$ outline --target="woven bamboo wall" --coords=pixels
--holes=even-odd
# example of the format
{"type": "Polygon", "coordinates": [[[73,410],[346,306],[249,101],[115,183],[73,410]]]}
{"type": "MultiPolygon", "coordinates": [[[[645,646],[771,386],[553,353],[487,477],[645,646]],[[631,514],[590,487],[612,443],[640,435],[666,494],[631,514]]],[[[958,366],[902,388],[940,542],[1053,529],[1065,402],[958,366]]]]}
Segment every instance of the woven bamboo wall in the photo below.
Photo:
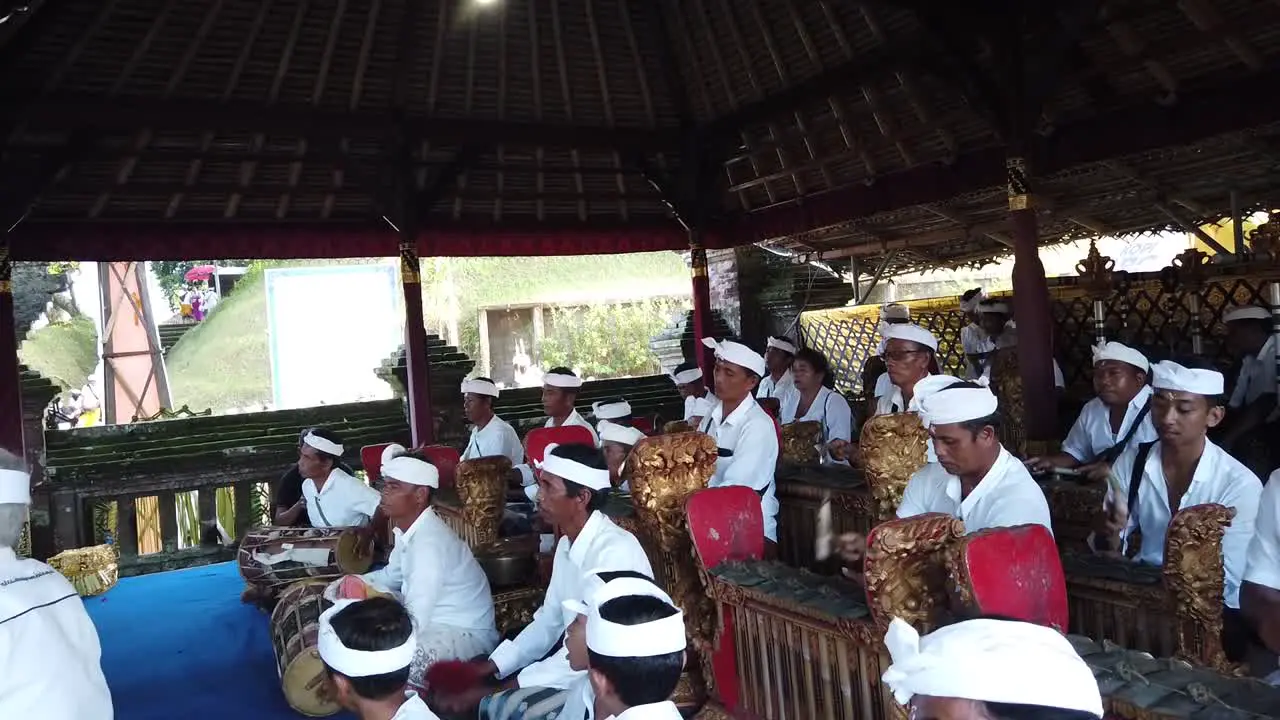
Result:
{"type": "MultiPolygon", "coordinates": [[[[1165,287],[1156,272],[1132,275],[1124,288],[1112,294],[1104,303],[1107,338],[1140,347],[1153,359],[1191,354],[1191,317],[1187,293],[1165,287]]],[[[841,389],[851,393],[861,392],[861,370],[866,360],[877,350],[879,305],[806,312],[800,322],[802,343],[826,353],[841,389]]],[[[1050,281],[1055,332],[1055,356],[1063,370],[1069,394],[1082,398],[1092,396],[1091,374],[1093,334],[1092,303],[1075,277],[1050,281]]],[[[1238,266],[1209,279],[1199,293],[1202,306],[1197,320],[1203,338],[1204,354],[1235,378],[1223,340],[1225,332],[1221,319],[1225,309],[1236,304],[1267,304],[1268,282],[1278,271],[1238,266]]],[[[962,373],[963,357],[959,334],[966,321],[958,308],[959,296],[905,302],[915,322],[932,331],[939,339],[939,362],[947,373],[962,373]]]]}

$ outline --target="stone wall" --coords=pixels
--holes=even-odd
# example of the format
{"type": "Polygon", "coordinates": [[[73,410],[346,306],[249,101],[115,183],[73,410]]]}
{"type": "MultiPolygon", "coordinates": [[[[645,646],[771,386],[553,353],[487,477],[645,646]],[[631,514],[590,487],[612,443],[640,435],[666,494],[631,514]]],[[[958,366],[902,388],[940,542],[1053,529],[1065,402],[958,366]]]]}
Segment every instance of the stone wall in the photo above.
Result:
{"type": "Polygon", "coordinates": [[[795,339],[798,330],[797,319],[801,312],[844,306],[853,296],[852,288],[847,283],[804,265],[795,265],[789,259],[775,256],[752,245],[729,250],[708,251],[710,295],[713,309],[718,311],[736,335],[753,347],[762,347],[769,335],[787,335],[795,339]]]}

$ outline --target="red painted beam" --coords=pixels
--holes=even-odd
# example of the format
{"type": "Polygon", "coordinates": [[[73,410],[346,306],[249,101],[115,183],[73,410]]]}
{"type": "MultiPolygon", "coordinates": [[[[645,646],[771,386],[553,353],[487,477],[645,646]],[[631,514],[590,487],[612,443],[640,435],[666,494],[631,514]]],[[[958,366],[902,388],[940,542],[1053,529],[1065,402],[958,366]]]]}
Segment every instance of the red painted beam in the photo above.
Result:
{"type": "MultiPolygon", "coordinates": [[[[1280,121],[1280,95],[1256,92],[1259,87],[1280,87],[1280,70],[1248,75],[1212,88],[1181,94],[1177,104],[1169,109],[1149,102],[1060,126],[1030,149],[1035,174],[1045,175],[1082,165],[1166,147],[1191,144],[1216,136],[1280,121]]],[[[788,235],[915,205],[945,202],[961,194],[1004,185],[1005,148],[993,147],[961,154],[952,165],[930,164],[883,176],[873,184],[846,187],[807,197],[795,203],[767,208],[733,220],[722,230],[740,244],[788,235]]]]}
{"type": "MultiPolygon", "coordinates": [[[[174,260],[204,257],[259,259],[395,257],[398,249],[398,235],[386,224],[318,223],[311,224],[183,223],[97,223],[87,222],[27,222],[8,235],[13,259],[28,261],[79,260],[83,261],[174,260]]],[[[674,222],[619,226],[557,225],[518,228],[505,226],[441,227],[424,230],[418,234],[418,247],[423,256],[458,257],[499,256],[547,256],[688,250],[688,234],[674,222]]],[[[705,234],[705,246],[715,248],[729,247],[723,235],[705,234]]]]}

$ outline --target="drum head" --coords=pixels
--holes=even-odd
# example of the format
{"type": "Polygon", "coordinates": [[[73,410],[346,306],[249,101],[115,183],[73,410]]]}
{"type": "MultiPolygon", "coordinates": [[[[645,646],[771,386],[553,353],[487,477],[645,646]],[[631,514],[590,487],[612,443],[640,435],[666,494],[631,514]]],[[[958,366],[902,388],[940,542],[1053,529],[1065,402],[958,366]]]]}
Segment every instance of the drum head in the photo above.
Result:
{"type": "Polygon", "coordinates": [[[355,575],[365,574],[371,566],[373,560],[372,553],[362,555],[358,552],[360,543],[359,535],[355,532],[344,532],[339,539],[334,552],[334,560],[343,574],[355,575]]]}
{"type": "Polygon", "coordinates": [[[306,648],[285,667],[281,680],[282,689],[290,706],[300,713],[309,717],[326,717],[338,713],[341,708],[333,701],[320,699],[326,684],[326,671],[316,648],[306,648]]]}

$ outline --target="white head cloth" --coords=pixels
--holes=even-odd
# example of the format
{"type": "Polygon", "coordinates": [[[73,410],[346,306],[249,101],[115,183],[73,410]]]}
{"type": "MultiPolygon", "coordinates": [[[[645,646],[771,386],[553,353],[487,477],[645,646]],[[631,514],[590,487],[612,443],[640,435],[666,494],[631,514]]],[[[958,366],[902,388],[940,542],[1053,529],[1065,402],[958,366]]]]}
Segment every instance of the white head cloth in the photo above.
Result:
{"type": "Polygon", "coordinates": [[[393,459],[407,452],[406,448],[399,444],[395,443],[391,443],[385,447],[381,454],[381,464],[384,465],[388,463],[393,459]]]}
{"type": "Polygon", "coordinates": [[[1103,361],[1110,360],[1122,362],[1132,365],[1146,372],[1150,371],[1150,362],[1144,354],[1119,342],[1103,342],[1093,347],[1093,361],[1095,365],[1103,361]]]}
{"type": "Polygon", "coordinates": [[[770,337],[766,344],[767,348],[774,348],[795,356],[797,349],[795,345],[783,338],[774,337],[770,337]]]}
{"type": "Polygon", "coordinates": [[[343,454],[344,450],[342,445],[331,441],[310,432],[303,439],[304,444],[327,454],[339,457],[343,454]]]}
{"type": "Polygon", "coordinates": [[[596,573],[591,574],[597,580],[587,583],[586,602],[564,601],[565,609],[587,616],[586,643],[589,649],[602,655],[621,658],[648,657],[685,651],[687,642],[683,613],[678,610],[672,615],[662,619],[636,625],[621,625],[605,619],[599,615],[599,607],[614,599],[632,596],[652,597],[674,607],[671,598],[650,580],[628,577],[601,584],[596,573]]]}
{"type": "Polygon", "coordinates": [[[1238,306],[1230,309],[1225,312],[1223,318],[1223,323],[1228,323],[1241,320],[1269,320],[1273,317],[1270,310],[1266,308],[1258,306],[1238,306]]]}
{"type": "Polygon", "coordinates": [[[904,706],[915,695],[1046,707],[1090,713],[1100,718],[1103,714],[1101,695],[1092,670],[1080,657],[1067,639],[1052,628],[1024,622],[982,619],[967,621],[941,628],[922,638],[912,626],[899,618],[894,618],[884,640],[894,662],[881,678],[904,706]]]}
{"type": "Polygon", "coordinates": [[[955,383],[964,382],[962,379],[946,375],[930,375],[918,381],[914,386],[913,395],[908,407],[908,411],[920,413],[923,400],[934,393],[955,383]]]}
{"type": "Polygon", "coordinates": [[[437,468],[431,464],[418,459],[401,455],[393,458],[382,465],[381,470],[382,477],[414,485],[435,488],[439,488],[439,473],[437,468]]]}
{"type": "Polygon", "coordinates": [[[543,375],[542,381],[543,385],[565,389],[576,389],[582,387],[582,380],[578,376],[555,373],[547,373],[543,375]]]}
{"type": "Polygon", "coordinates": [[[399,647],[378,651],[363,651],[347,648],[332,627],[332,618],[346,608],[361,601],[342,599],[320,615],[317,648],[322,660],[335,671],[347,677],[367,677],[395,672],[410,667],[417,649],[416,635],[412,632],[406,642],[399,647]]]}
{"type": "Polygon", "coordinates": [[[691,415],[695,417],[705,417],[711,410],[711,402],[709,397],[700,397],[695,399],[690,408],[691,415]]]}
{"type": "Polygon", "coordinates": [[[714,349],[716,358],[745,368],[763,378],[767,371],[763,356],[746,346],[736,342],[730,341],[720,342],[708,337],[702,340],[704,346],[714,349]]]}
{"type": "Polygon", "coordinates": [[[891,303],[883,306],[880,314],[881,320],[893,320],[910,321],[910,310],[907,306],[896,303],[891,303]]]}
{"type": "MultiPolygon", "coordinates": [[[[674,604],[670,597],[653,581],[630,577],[617,578],[607,583],[600,577],[602,573],[613,572],[609,567],[599,567],[584,574],[581,591],[582,599],[567,599],[562,601],[562,607],[572,615],[588,615],[592,606],[599,604],[596,596],[602,592],[605,587],[617,583],[625,583],[618,587],[626,590],[625,595],[639,595],[655,597],[663,600],[669,604],[674,604]]],[[[623,596],[614,593],[610,598],[623,596]]]]}
{"type": "Polygon", "coordinates": [[[959,307],[962,312],[971,313],[978,309],[979,305],[985,300],[987,299],[985,293],[980,291],[968,300],[960,300],[959,307]]]}
{"type": "Polygon", "coordinates": [[[1203,369],[1191,369],[1171,361],[1160,361],[1153,366],[1153,380],[1152,384],[1154,389],[1193,393],[1208,396],[1216,396],[1224,393],[1224,377],[1220,372],[1203,369]]]}
{"type": "Polygon", "coordinates": [[[597,420],[612,420],[631,415],[632,408],[628,401],[623,400],[618,402],[597,402],[592,405],[593,414],[597,420]]]}
{"type": "Polygon", "coordinates": [[[30,477],[27,472],[16,470],[0,470],[0,504],[12,504],[29,505],[31,501],[30,488],[30,477]]]}
{"type": "Polygon", "coordinates": [[[635,428],[613,423],[606,420],[599,423],[597,429],[601,442],[614,442],[629,446],[633,446],[646,437],[644,432],[635,428]]]}
{"type": "Polygon", "coordinates": [[[671,376],[674,383],[678,385],[685,385],[694,382],[703,378],[703,371],[699,368],[693,368],[676,373],[671,376]]]}
{"type": "Polygon", "coordinates": [[[501,394],[495,383],[489,381],[478,379],[470,379],[463,382],[461,386],[461,392],[464,394],[471,394],[482,395],[497,398],[501,394]]]}
{"type": "Polygon", "coordinates": [[[543,471],[594,490],[604,490],[611,487],[610,475],[608,469],[596,469],[569,459],[558,456],[551,452],[559,445],[553,444],[545,448],[544,458],[539,467],[543,471]]]}
{"type": "Polygon", "coordinates": [[[938,348],[938,340],[932,333],[919,325],[905,323],[903,324],[887,324],[882,329],[882,338],[880,350],[882,354],[889,340],[896,339],[910,341],[927,347],[936,352],[938,348]]]}
{"type": "Polygon", "coordinates": [[[948,384],[928,394],[919,401],[918,408],[922,421],[926,427],[959,423],[988,417],[998,410],[998,402],[996,396],[986,387],[982,386],[974,388],[954,388],[948,384]]]}
{"type": "Polygon", "coordinates": [[[982,313],[989,313],[1007,315],[1011,314],[1008,304],[1003,302],[988,300],[983,300],[979,305],[978,310],[982,313]]]}

